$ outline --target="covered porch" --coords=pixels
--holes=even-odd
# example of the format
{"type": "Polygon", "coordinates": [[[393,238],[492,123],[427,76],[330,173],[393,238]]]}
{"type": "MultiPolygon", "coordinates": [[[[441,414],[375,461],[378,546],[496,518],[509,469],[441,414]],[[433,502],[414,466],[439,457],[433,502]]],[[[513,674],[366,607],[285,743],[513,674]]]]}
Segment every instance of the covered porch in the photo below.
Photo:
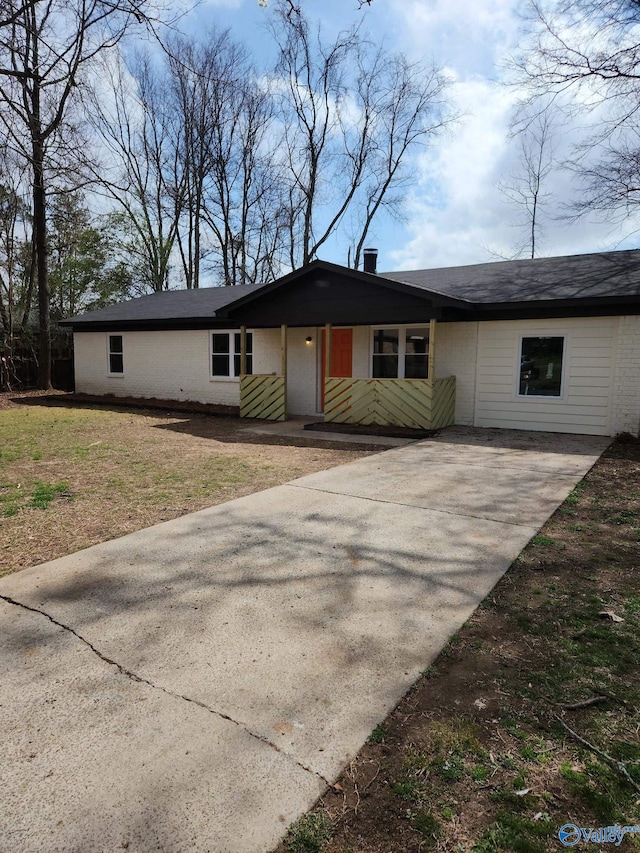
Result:
{"type": "MultiPolygon", "coordinates": [[[[392,426],[420,429],[437,429],[455,423],[455,376],[435,378],[437,321],[431,319],[428,325],[428,351],[424,357],[426,377],[420,378],[395,378],[353,375],[354,354],[350,344],[346,352],[343,341],[353,330],[326,324],[319,334],[306,336],[311,349],[304,355],[315,356],[319,397],[316,414],[328,422],[348,424],[392,426]],[[313,347],[315,343],[321,348],[319,352],[313,347]]],[[[279,371],[267,373],[247,373],[247,326],[240,327],[240,417],[284,422],[291,411],[289,402],[292,380],[289,369],[289,337],[292,331],[284,323],[279,331],[279,371]]],[[[255,340],[259,340],[258,329],[252,333],[255,340]]],[[[294,410],[292,414],[310,414],[294,410]]],[[[365,360],[359,352],[360,363],[365,360]]]]}
{"type": "Polygon", "coordinates": [[[456,376],[436,373],[441,310],[430,293],[405,292],[401,284],[380,281],[375,275],[340,269],[332,276],[324,264],[322,270],[299,271],[283,282],[275,282],[271,294],[264,292],[231,305],[230,317],[240,321],[240,417],[284,421],[288,415],[312,415],[332,423],[390,426],[421,429],[437,429],[455,423],[456,376]],[[276,317],[286,322],[275,324],[276,317]]]}

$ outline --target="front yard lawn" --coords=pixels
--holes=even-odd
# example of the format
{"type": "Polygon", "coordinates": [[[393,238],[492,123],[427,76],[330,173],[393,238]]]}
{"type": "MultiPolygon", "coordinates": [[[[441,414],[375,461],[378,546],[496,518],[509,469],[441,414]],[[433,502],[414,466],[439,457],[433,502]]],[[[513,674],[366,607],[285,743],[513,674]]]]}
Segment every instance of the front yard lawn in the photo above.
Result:
{"type": "Polygon", "coordinates": [[[0,576],[184,514],[283,483],[296,477],[332,467],[375,451],[374,446],[338,444],[311,437],[295,441],[245,432],[250,423],[238,419],[132,409],[125,410],[47,404],[37,405],[38,399],[27,396],[13,403],[13,395],[0,395],[0,576]]]}

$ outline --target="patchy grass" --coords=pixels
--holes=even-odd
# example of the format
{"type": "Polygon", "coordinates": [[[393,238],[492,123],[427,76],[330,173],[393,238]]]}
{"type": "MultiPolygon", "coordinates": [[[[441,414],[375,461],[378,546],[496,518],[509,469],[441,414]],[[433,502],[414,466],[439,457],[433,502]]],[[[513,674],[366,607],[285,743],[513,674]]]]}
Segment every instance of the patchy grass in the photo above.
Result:
{"type": "Polygon", "coordinates": [[[316,811],[301,817],[289,830],[284,843],[289,853],[319,853],[330,838],[331,834],[330,822],[323,811],[316,811]]]}
{"type": "MultiPolygon", "coordinates": [[[[382,740],[372,737],[320,805],[333,831],[321,847],[322,853],[412,853],[423,850],[459,853],[544,853],[563,849],[557,832],[566,822],[589,828],[640,822],[640,441],[615,443],[522,553],[495,589],[378,730],[385,732],[382,740]]],[[[580,849],[640,850],[640,836],[628,835],[620,846],[580,843],[580,849]]]]}
{"type": "Polygon", "coordinates": [[[89,406],[33,405],[37,400],[27,397],[23,402],[11,403],[11,395],[0,395],[0,576],[172,518],[266,488],[367,455],[377,449],[372,445],[346,445],[310,437],[297,440],[246,433],[247,423],[236,419],[136,409],[113,410],[89,406]]]}
{"type": "Polygon", "coordinates": [[[379,723],[373,730],[369,738],[369,742],[374,743],[381,743],[384,741],[386,730],[384,723],[379,723]]]}
{"type": "Polygon", "coordinates": [[[28,508],[43,509],[48,509],[49,505],[56,497],[63,496],[69,498],[71,497],[68,484],[66,483],[51,484],[47,483],[37,483],[30,498],[25,505],[28,508]]]}

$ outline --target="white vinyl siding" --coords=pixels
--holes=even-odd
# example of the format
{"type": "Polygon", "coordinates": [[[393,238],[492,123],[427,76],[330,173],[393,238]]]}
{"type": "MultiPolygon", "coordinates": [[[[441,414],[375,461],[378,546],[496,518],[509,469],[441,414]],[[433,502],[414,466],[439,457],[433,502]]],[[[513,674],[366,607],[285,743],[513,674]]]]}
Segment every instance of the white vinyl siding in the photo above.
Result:
{"type": "Polygon", "coordinates": [[[602,435],[611,434],[612,389],[615,367],[617,318],[571,318],[566,320],[500,321],[479,323],[475,416],[475,426],[528,429],[602,435]],[[521,337],[560,336],[564,337],[563,380],[561,397],[525,397],[518,395],[521,337]]]}

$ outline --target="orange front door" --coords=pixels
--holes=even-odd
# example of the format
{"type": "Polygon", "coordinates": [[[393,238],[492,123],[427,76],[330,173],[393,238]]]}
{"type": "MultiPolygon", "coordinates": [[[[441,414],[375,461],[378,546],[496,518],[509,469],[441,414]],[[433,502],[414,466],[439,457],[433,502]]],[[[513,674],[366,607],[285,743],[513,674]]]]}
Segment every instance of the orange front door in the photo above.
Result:
{"type": "MultiPolygon", "coordinates": [[[[352,377],[352,363],[353,333],[352,329],[332,329],[332,364],[331,375],[334,377],[352,377]]],[[[321,379],[321,409],[324,410],[324,388],[326,372],[326,338],[325,331],[323,328],[322,333],[322,356],[321,379]]]]}

